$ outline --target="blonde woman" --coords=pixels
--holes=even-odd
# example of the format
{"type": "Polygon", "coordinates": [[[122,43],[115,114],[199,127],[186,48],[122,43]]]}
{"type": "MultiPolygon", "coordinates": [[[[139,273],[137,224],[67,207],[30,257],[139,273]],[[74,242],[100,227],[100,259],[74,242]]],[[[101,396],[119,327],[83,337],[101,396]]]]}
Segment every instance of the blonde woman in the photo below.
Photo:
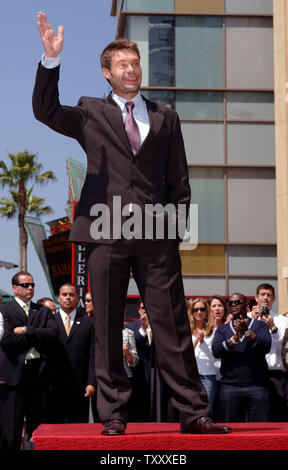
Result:
{"type": "Polygon", "coordinates": [[[214,332],[214,327],[210,320],[209,306],[206,300],[198,298],[191,302],[188,311],[188,315],[191,329],[192,337],[196,360],[201,381],[206,390],[211,410],[213,409],[216,390],[216,376],[217,370],[215,366],[215,360],[211,349],[214,332]]]}
{"type": "Polygon", "coordinates": [[[84,301],[86,314],[93,317],[94,315],[94,308],[92,300],[91,293],[89,292],[88,291],[85,295],[85,299],[84,301]]]}

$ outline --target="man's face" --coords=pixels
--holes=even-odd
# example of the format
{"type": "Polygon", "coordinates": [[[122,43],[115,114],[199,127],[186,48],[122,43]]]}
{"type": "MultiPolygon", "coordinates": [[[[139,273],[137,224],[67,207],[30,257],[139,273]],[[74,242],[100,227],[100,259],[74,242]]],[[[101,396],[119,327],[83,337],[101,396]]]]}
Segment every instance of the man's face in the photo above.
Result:
{"type": "Polygon", "coordinates": [[[230,298],[228,304],[228,310],[230,314],[232,314],[234,319],[238,318],[242,315],[243,318],[246,318],[247,314],[247,305],[244,301],[244,297],[240,294],[233,294],[230,298]]]}
{"type": "Polygon", "coordinates": [[[53,301],[48,299],[43,302],[43,305],[49,308],[52,312],[54,315],[56,312],[56,307],[53,301]]]}
{"type": "Polygon", "coordinates": [[[15,296],[24,302],[27,303],[33,298],[34,294],[34,283],[33,279],[30,275],[26,275],[22,274],[18,276],[18,280],[17,285],[12,286],[15,296]]]}
{"type": "Polygon", "coordinates": [[[116,51],[112,54],[110,66],[110,69],[104,68],[102,70],[104,77],[110,81],[113,90],[117,95],[126,99],[132,99],[137,93],[140,88],[142,79],[142,71],[139,58],[136,52],[124,49],[116,51]]]}
{"type": "Polygon", "coordinates": [[[260,289],[258,295],[256,295],[255,299],[260,307],[268,307],[270,311],[272,309],[272,305],[275,300],[275,296],[273,296],[273,292],[269,289],[260,289]]]}
{"type": "Polygon", "coordinates": [[[60,288],[58,299],[60,306],[64,312],[69,313],[71,312],[77,307],[79,299],[76,290],[77,289],[73,286],[65,285],[60,288]]]}

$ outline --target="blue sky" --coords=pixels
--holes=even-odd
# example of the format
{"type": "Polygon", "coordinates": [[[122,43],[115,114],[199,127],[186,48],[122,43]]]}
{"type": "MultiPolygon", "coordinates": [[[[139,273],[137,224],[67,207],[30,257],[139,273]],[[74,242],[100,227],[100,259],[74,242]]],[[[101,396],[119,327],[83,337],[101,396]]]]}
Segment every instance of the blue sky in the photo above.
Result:
{"type": "MultiPolygon", "coordinates": [[[[39,10],[46,13],[54,30],[61,23],[64,27],[64,48],[62,52],[60,91],[60,99],[63,104],[75,105],[81,95],[97,96],[101,97],[109,92],[109,87],[102,75],[99,63],[99,56],[104,47],[115,38],[116,24],[115,18],[110,17],[111,0],[84,0],[76,2],[69,0],[8,0],[1,5],[0,34],[1,47],[0,54],[1,71],[0,76],[1,83],[0,92],[1,113],[0,140],[0,159],[8,163],[7,152],[15,153],[26,150],[32,153],[37,153],[44,170],[51,170],[56,174],[57,182],[35,190],[35,194],[45,198],[46,202],[53,208],[54,213],[42,219],[42,223],[66,215],[64,210],[68,196],[68,178],[65,159],[69,156],[86,164],[86,157],[80,146],[72,139],[59,135],[34,119],[32,111],[31,100],[37,65],[43,51],[37,25],[37,14],[39,10]]],[[[0,259],[18,264],[18,231],[17,220],[9,221],[0,218],[0,259]]],[[[35,299],[50,294],[42,269],[31,242],[29,239],[28,258],[28,269],[33,275],[36,283],[35,299]]],[[[0,288],[12,294],[10,280],[17,270],[8,270],[0,267],[0,288]]],[[[0,198],[8,193],[0,187],[0,198]]]]}

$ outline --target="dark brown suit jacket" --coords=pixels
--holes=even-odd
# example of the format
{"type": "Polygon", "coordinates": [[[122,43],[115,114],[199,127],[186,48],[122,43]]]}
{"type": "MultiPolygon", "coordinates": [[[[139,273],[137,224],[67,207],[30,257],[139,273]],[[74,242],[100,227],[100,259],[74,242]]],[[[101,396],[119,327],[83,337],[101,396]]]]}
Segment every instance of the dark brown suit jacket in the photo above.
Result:
{"type": "Polygon", "coordinates": [[[164,243],[145,241],[138,243],[133,241],[129,247],[126,243],[119,243],[117,247],[105,245],[115,240],[107,238],[98,241],[102,244],[96,244],[91,232],[96,216],[91,209],[96,203],[106,203],[112,214],[113,196],[121,196],[121,207],[132,203],[143,211],[145,205],[168,204],[190,206],[190,190],[187,165],[179,118],[176,112],[145,99],[150,121],[150,132],[134,157],[124,128],[121,110],[110,95],[105,99],[81,97],[76,107],[62,106],[59,101],[58,90],[59,68],[47,70],[39,64],[33,97],[33,110],[36,118],[58,132],[76,139],[87,154],[87,173],[69,240],[81,243],[95,243],[89,257],[89,265],[92,293],[95,300],[96,342],[96,370],[98,382],[97,403],[101,420],[118,419],[127,420],[127,404],[130,394],[130,384],[121,372],[123,358],[120,339],[121,325],[130,272],[130,264],[133,263],[133,273],[138,279],[138,288],[149,312],[161,372],[181,410],[181,423],[187,430],[192,422],[208,413],[208,401],[197,371],[185,302],[177,242],[164,240],[164,243]],[[147,259],[143,259],[145,251],[147,259]]]}
{"type": "MultiPolygon", "coordinates": [[[[36,118],[56,131],[77,140],[87,155],[87,172],[70,237],[70,241],[89,243],[97,241],[91,234],[91,224],[97,217],[91,213],[92,206],[97,203],[104,203],[109,207],[112,227],[113,213],[113,196],[121,196],[121,208],[131,202],[139,205],[142,210],[145,204],[185,204],[188,210],[190,201],[190,190],[187,165],[179,118],[176,112],[170,109],[156,104],[144,98],[146,103],[150,121],[150,131],[136,155],[133,155],[124,127],[121,110],[110,95],[105,99],[81,97],[76,107],[62,106],[59,101],[58,84],[60,67],[46,69],[39,63],[33,97],[33,109],[36,118]]],[[[116,240],[100,239],[100,243],[110,243],[116,240]]]]}

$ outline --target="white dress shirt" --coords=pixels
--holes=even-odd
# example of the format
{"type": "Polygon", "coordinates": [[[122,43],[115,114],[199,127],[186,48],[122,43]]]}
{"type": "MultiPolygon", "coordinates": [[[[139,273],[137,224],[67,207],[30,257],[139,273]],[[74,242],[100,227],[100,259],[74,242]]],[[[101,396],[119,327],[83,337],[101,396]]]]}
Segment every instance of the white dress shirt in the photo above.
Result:
{"type": "Polygon", "coordinates": [[[17,297],[15,297],[15,301],[19,304],[24,311],[25,311],[24,306],[27,305],[28,305],[28,306],[30,310],[30,307],[31,301],[30,301],[26,303],[17,297]]]}
{"type": "Polygon", "coordinates": [[[272,342],[270,352],[266,355],[266,359],[268,366],[270,370],[278,370],[285,371],[285,369],[281,357],[281,353],[282,343],[285,331],[288,327],[288,318],[287,318],[280,314],[270,311],[272,317],[275,325],[279,330],[275,333],[271,335],[272,342]]]}
{"type": "MultiPolygon", "coordinates": [[[[75,308],[69,315],[70,317],[70,321],[71,329],[75,320],[76,313],[77,313],[75,308]]],[[[60,307],[59,311],[62,320],[64,325],[65,325],[66,317],[67,317],[67,313],[65,313],[60,307]]]]}
{"type": "MultiPolygon", "coordinates": [[[[273,370],[286,371],[282,361],[281,354],[282,343],[285,331],[288,327],[288,318],[287,318],[280,314],[270,311],[270,315],[272,316],[274,324],[278,329],[277,333],[272,333],[270,329],[271,337],[271,348],[269,353],[265,355],[269,370],[273,370]]],[[[250,318],[252,318],[251,311],[246,315],[250,318]]],[[[258,320],[261,321],[261,317],[258,317],[258,320]]]]}
{"type": "Polygon", "coordinates": [[[127,113],[127,111],[125,106],[126,102],[131,101],[134,103],[133,116],[138,126],[140,134],[140,144],[141,146],[149,132],[150,126],[148,113],[147,109],[146,104],[141,95],[140,91],[138,91],[137,95],[133,98],[131,100],[127,100],[119,96],[112,92],[112,97],[117,104],[120,108],[122,113],[123,121],[124,123],[127,113]]]}

